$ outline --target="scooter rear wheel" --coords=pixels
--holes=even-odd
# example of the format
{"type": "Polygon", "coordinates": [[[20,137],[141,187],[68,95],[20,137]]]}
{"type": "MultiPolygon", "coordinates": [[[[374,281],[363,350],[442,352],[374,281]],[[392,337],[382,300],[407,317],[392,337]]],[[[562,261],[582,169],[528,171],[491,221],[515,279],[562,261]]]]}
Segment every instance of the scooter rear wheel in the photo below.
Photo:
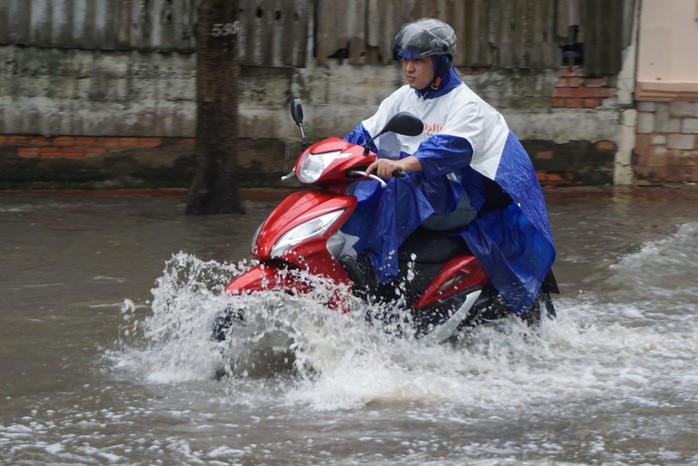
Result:
{"type": "Polygon", "coordinates": [[[552,318],[556,317],[556,313],[552,299],[549,292],[546,290],[541,290],[532,306],[521,318],[530,326],[539,326],[544,314],[548,318],[552,318]]]}

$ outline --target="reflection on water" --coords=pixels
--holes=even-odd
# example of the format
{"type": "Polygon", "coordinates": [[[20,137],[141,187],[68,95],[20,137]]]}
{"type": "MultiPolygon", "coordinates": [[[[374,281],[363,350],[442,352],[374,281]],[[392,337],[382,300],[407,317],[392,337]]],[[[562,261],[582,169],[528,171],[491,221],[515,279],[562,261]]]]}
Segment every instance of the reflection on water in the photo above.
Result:
{"type": "Polygon", "coordinates": [[[686,190],[547,192],[558,255],[555,269],[562,293],[556,300],[558,318],[533,331],[514,319],[478,329],[456,346],[429,346],[419,341],[396,339],[366,324],[358,302],[349,316],[328,312],[322,290],[309,297],[271,294],[236,298],[235,304],[254,311],[256,318],[237,328],[226,342],[216,344],[209,338],[212,320],[231,300],[221,295],[228,278],[251,265],[247,258],[251,236],[271,205],[251,203],[246,217],[184,218],[181,198],[87,198],[0,196],[1,278],[6,288],[0,298],[0,464],[454,464],[698,464],[695,436],[698,426],[696,358],[698,354],[697,308],[698,214],[695,210],[696,193],[686,190]],[[211,376],[226,364],[231,374],[217,381],[211,376]]]}

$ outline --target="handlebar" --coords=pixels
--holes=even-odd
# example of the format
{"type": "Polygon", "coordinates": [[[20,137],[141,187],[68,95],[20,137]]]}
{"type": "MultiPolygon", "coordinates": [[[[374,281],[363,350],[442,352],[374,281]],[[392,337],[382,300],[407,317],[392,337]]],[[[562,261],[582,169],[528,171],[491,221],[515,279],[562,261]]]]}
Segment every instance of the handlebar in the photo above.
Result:
{"type": "MultiPolygon", "coordinates": [[[[379,182],[382,188],[386,188],[387,184],[383,179],[375,175],[371,174],[367,175],[365,171],[354,170],[347,172],[347,176],[358,177],[365,177],[379,182]]],[[[281,177],[281,181],[286,181],[290,179],[295,177],[295,172],[291,170],[291,172],[281,177]]],[[[393,177],[399,177],[401,178],[406,176],[404,171],[397,170],[393,173],[393,177]]]]}
{"type": "Polygon", "coordinates": [[[367,177],[371,179],[379,182],[382,188],[386,188],[387,184],[383,179],[375,175],[371,174],[367,175],[365,171],[353,170],[355,171],[349,171],[347,174],[351,176],[363,177],[367,177]]]}

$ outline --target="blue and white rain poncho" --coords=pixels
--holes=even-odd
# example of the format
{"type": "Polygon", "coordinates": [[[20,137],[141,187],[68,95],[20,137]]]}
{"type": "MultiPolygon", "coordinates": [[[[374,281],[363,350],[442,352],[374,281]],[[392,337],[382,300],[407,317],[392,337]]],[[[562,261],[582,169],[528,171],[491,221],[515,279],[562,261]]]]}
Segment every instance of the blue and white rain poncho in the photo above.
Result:
{"type": "Polygon", "coordinates": [[[343,139],[362,145],[381,130],[392,116],[403,110],[414,114],[424,122],[425,130],[421,135],[413,137],[387,133],[378,138],[372,148],[380,157],[399,158],[414,155],[421,164],[422,172],[409,172],[406,177],[391,179],[384,190],[375,180],[357,183],[355,194],[359,201],[356,212],[343,228],[344,233],[360,237],[354,247],[357,252],[368,257],[378,272],[380,281],[385,282],[396,277],[398,269],[397,252],[399,245],[431,215],[448,213],[455,209],[463,193],[467,194],[473,206],[479,210],[485,202],[483,177],[493,180],[513,199],[505,208],[480,212],[474,221],[450,234],[459,234],[477,258],[493,284],[518,316],[523,314],[532,304],[555,259],[555,252],[544,198],[532,164],[526,152],[501,115],[463,83],[454,69],[450,66],[439,89],[419,92],[405,85],[386,98],[373,116],[361,122],[343,139]]]}

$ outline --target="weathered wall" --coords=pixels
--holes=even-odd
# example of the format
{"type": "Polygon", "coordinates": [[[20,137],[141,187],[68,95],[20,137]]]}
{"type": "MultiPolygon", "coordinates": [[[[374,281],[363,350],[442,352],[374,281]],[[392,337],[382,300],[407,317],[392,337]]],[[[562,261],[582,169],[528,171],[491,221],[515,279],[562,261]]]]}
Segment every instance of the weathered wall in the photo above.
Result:
{"type": "Polygon", "coordinates": [[[638,102],[638,121],[635,151],[635,171],[639,182],[643,184],[695,182],[698,178],[698,102],[690,101],[658,102],[638,102]]]}
{"type": "MultiPolygon", "coordinates": [[[[288,115],[288,97],[299,94],[304,102],[307,133],[313,138],[347,133],[359,120],[371,114],[382,99],[403,82],[400,71],[388,54],[393,32],[405,19],[432,14],[455,24],[459,37],[457,63],[465,81],[502,113],[530,151],[542,180],[549,184],[612,183],[613,157],[619,142],[620,108],[628,103],[618,99],[614,78],[621,49],[629,42],[628,16],[621,11],[633,7],[635,0],[608,0],[583,3],[572,0],[517,0],[509,3],[484,0],[400,0],[393,2],[316,0],[245,0],[241,2],[240,47],[243,66],[240,87],[241,169],[247,182],[272,183],[291,166],[298,146],[297,129],[288,115]],[[566,36],[569,26],[581,22],[581,40],[592,42],[611,23],[617,26],[604,47],[586,48],[586,66],[603,75],[592,75],[579,66],[560,69],[559,45],[573,40],[566,36]],[[611,8],[614,14],[597,15],[611,8]]],[[[7,186],[18,172],[27,177],[60,158],[64,173],[72,172],[76,183],[87,183],[82,159],[103,160],[107,166],[137,169],[148,172],[147,176],[119,175],[119,182],[135,185],[176,182],[171,171],[163,170],[162,180],[148,171],[150,165],[175,166],[181,171],[190,169],[194,126],[194,37],[196,0],[10,0],[0,5],[0,162],[12,161],[0,168],[0,186],[7,186]]],[[[46,169],[42,183],[49,183],[56,172],[46,169]]],[[[102,183],[108,183],[108,170],[102,170],[102,183]]]]}
{"type": "Polygon", "coordinates": [[[0,133],[55,135],[191,136],[195,101],[195,58],[194,54],[128,52],[9,46],[0,46],[0,133]]]}
{"type": "MultiPolygon", "coordinates": [[[[163,156],[168,150],[180,157],[191,158],[195,122],[194,57],[190,54],[152,54],[119,51],[103,52],[6,46],[0,49],[0,134],[4,134],[2,155],[33,159],[97,157],[113,159],[118,154],[129,159],[120,166],[135,168],[148,166],[147,158],[138,155],[139,151],[146,151],[182,168],[188,164],[163,156]],[[175,146],[176,138],[182,138],[187,141],[175,146]]],[[[256,179],[260,184],[272,184],[291,167],[298,145],[298,132],[288,113],[289,95],[300,95],[304,104],[307,134],[313,139],[347,133],[359,121],[372,113],[382,99],[403,82],[399,66],[354,66],[334,60],[323,66],[313,65],[303,68],[243,66],[240,87],[240,134],[243,139],[240,162],[247,181],[256,179]]],[[[614,108],[583,109],[576,105],[551,109],[550,98],[567,70],[503,70],[485,72],[462,68],[464,81],[504,114],[512,128],[526,144],[531,141],[532,156],[538,165],[542,181],[562,184],[611,183],[608,167],[614,154],[608,151],[608,144],[615,144],[618,114],[614,108]],[[581,156],[580,147],[595,148],[597,142],[604,142],[603,161],[592,155],[585,159],[594,165],[582,172],[569,169],[582,164],[570,161],[581,156]]],[[[74,161],[77,183],[86,179],[84,170],[74,161]]],[[[158,183],[152,173],[147,180],[132,179],[133,185],[158,183]]],[[[7,187],[13,172],[7,168],[0,179],[7,187]]],[[[163,170],[160,183],[167,183],[173,173],[163,170]]],[[[40,183],[49,183],[53,170],[48,170],[40,183]]],[[[71,163],[51,163],[65,170],[71,163]]],[[[129,177],[119,175],[122,183],[129,177]]]]}

